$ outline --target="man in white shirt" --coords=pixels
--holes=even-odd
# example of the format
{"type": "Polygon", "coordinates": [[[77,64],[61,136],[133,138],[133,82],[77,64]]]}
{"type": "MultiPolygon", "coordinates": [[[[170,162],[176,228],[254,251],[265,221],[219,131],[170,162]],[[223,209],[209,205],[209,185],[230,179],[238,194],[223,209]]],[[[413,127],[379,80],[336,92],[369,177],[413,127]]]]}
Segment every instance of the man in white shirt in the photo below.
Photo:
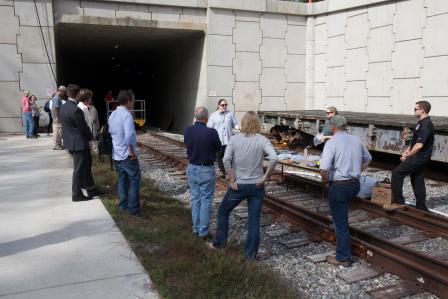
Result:
{"type": "Polygon", "coordinates": [[[228,105],[226,99],[220,99],[218,102],[218,110],[211,114],[207,123],[208,127],[216,129],[218,133],[222,146],[221,150],[218,154],[218,165],[221,172],[222,177],[225,178],[225,170],[223,162],[224,152],[225,154],[226,147],[230,139],[233,134],[233,128],[238,129],[238,122],[234,115],[231,111],[227,110],[228,105]]]}
{"type": "Polygon", "coordinates": [[[79,93],[78,100],[79,100],[78,105],[79,108],[83,111],[86,122],[91,132],[93,133],[93,124],[92,117],[89,110],[88,105],[89,105],[92,98],[93,94],[89,89],[83,88],[82,88],[79,93]]]}

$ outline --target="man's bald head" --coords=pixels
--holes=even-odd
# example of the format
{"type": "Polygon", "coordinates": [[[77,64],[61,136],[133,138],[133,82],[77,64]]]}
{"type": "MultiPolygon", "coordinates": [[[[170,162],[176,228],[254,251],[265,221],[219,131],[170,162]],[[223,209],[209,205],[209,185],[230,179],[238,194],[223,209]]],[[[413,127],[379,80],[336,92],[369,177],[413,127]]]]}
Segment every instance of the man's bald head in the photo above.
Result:
{"type": "Polygon", "coordinates": [[[203,122],[207,122],[208,118],[208,112],[207,108],[203,107],[204,106],[200,106],[195,109],[195,111],[194,116],[197,122],[198,121],[203,122]]]}

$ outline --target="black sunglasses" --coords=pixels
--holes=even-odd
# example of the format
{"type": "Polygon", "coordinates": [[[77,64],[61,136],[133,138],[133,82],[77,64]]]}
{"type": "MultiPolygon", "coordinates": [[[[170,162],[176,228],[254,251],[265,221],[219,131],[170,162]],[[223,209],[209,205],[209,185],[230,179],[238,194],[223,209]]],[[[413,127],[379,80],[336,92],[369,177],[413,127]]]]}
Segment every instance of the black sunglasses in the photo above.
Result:
{"type": "Polygon", "coordinates": [[[227,104],[221,104],[220,106],[224,107],[229,105],[227,104]]]}

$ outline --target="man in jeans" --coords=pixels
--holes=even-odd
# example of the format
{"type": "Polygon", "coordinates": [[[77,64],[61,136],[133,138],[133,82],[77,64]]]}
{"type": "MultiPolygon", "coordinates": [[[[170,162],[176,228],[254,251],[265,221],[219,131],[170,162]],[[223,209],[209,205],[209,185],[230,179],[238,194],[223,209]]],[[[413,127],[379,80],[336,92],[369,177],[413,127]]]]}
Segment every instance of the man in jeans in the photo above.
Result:
{"type": "Polygon", "coordinates": [[[204,239],[209,239],[210,237],[208,230],[211,205],[215,189],[215,173],[214,162],[216,158],[216,154],[221,150],[221,143],[217,132],[215,129],[207,127],[208,111],[205,107],[197,107],[194,114],[195,120],[194,124],[186,129],[184,135],[184,142],[187,148],[187,152],[189,164],[187,169],[187,173],[190,189],[193,233],[204,239]]]}
{"type": "Polygon", "coordinates": [[[62,141],[62,128],[60,115],[60,111],[63,104],[63,99],[66,93],[66,87],[62,85],[58,89],[56,95],[52,98],[51,103],[51,112],[53,120],[53,150],[63,150],[62,141]]]}
{"type": "Polygon", "coordinates": [[[326,261],[332,264],[339,265],[346,267],[350,265],[352,256],[349,226],[348,219],[348,202],[356,196],[360,189],[359,179],[362,171],[366,169],[372,158],[370,154],[358,137],[348,134],[345,129],[347,124],[346,120],[343,116],[335,115],[329,119],[330,128],[333,134],[333,138],[328,141],[323,151],[320,166],[323,187],[328,189],[328,199],[337,241],[336,251],[336,255],[327,256],[326,261]]]}
{"type": "Polygon", "coordinates": [[[140,204],[139,197],[141,176],[139,164],[137,157],[137,144],[135,127],[133,117],[130,111],[133,109],[134,101],[134,94],[130,91],[120,90],[118,97],[119,106],[110,116],[108,122],[113,145],[112,155],[117,170],[118,178],[119,209],[128,211],[131,215],[138,216],[140,213],[140,204]]]}
{"type": "Polygon", "coordinates": [[[424,211],[428,211],[426,204],[426,189],[423,174],[426,164],[430,161],[433,149],[434,137],[434,126],[428,114],[431,109],[430,103],[426,101],[420,101],[415,104],[414,113],[419,120],[413,132],[410,148],[407,148],[403,153],[400,160],[402,161],[392,172],[391,184],[393,203],[384,206],[383,208],[388,211],[392,211],[405,208],[405,200],[403,196],[403,181],[406,176],[410,175],[412,187],[416,198],[416,208],[424,211]]]}

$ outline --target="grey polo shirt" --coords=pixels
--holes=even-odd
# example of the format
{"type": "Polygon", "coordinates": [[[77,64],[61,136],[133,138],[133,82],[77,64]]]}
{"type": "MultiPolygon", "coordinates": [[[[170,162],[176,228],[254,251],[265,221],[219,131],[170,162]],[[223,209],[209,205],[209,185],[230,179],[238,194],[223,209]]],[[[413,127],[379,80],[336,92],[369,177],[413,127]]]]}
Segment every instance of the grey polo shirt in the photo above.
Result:
{"type": "Polygon", "coordinates": [[[222,145],[227,145],[229,141],[230,137],[232,137],[233,133],[233,129],[237,125],[237,121],[233,113],[228,110],[222,113],[220,111],[216,111],[211,114],[208,121],[207,126],[215,129],[218,133],[222,145]]]}
{"type": "Polygon", "coordinates": [[[320,163],[320,169],[329,172],[329,180],[335,181],[346,180],[354,178],[359,179],[361,174],[361,168],[362,164],[372,160],[372,157],[364,145],[363,145],[358,137],[351,135],[344,131],[340,131],[335,134],[331,140],[327,141],[323,151],[320,163]]]}

